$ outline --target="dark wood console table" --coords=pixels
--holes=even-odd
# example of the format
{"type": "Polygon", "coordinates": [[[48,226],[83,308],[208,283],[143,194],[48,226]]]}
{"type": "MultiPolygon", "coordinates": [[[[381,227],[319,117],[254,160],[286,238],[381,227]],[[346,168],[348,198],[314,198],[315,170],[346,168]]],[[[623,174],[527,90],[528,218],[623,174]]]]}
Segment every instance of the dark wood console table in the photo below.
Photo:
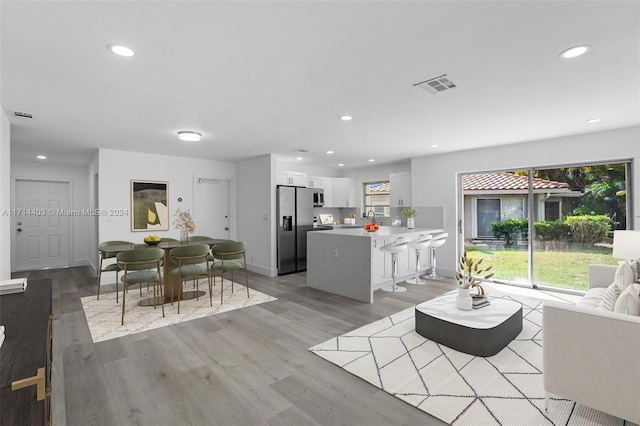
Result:
{"type": "Polygon", "coordinates": [[[0,296],[0,325],[5,326],[5,339],[0,350],[0,422],[3,426],[18,425],[51,425],[50,399],[51,387],[52,329],[53,318],[52,311],[52,285],[49,279],[28,280],[26,292],[0,296]]]}

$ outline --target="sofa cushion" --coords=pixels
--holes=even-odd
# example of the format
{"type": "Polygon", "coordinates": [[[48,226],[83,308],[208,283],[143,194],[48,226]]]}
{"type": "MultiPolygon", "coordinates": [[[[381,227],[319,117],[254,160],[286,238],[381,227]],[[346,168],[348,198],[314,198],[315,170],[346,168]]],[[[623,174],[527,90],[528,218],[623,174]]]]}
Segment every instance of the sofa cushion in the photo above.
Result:
{"type": "Polygon", "coordinates": [[[625,261],[617,268],[614,281],[618,286],[623,291],[631,284],[635,281],[633,269],[629,263],[625,261]]]}
{"type": "Polygon", "coordinates": [[[607,288],[603,293],[602,298],[598,306],[598,308],[607,310],[613,312],[616,304],[616,302],[620,295],[622,291],[615,282],[610,284],[607,288]]]}
{"type": "Polygon", "coordinates": [[[614,308],[614,312],[627,314],[631,315],[640,316],[640,284],[633,283],[628,286],[619,296],[614,308]]]}
{"type": "Polygon", "coordinates": [[[596,308],[599,306],[604,294],[608,289],[604,287],[596,287],[588,290],[586,294],[580,300],[577,304],[580,306],[588,306],[596,308]]]}

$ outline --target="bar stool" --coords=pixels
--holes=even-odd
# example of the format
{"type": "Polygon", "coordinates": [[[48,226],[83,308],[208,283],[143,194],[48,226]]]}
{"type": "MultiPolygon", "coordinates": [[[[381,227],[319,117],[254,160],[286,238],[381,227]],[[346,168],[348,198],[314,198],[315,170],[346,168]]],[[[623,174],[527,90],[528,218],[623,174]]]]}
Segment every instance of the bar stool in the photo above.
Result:
{"type": "Polygon", "coordinates": [[[440,280],[445,278],[436,274],[436,248],[442,246],[446,241],[447,236],[448,238],[448,233],[443,233],[432,237],[430,244],[430,257],[431,271],[429,275],[425,275],[424,278],[431,280],[440,280]]]}
{"type": "Polygon", "coordinates": [[[416,253],[415,278],[407,279],[405,282],[409,284],[424,285],[428,282],[423,280],[419,277],[420,271],[420,251],[430,246],[432,235],[420,235],[414,240],[408,243],[408,247],[414,249],[416,253]]]}
{"type": "Polygon", "coordinates": [[[380,248],[381,251],[391,254],[391,268],[392,284],[381,288],[383,291],[394,292],[404,292],[408,290],[404,287],[396,286],[396,280],[398,273],[398,264],[397,259],[400,252],[407,250],[408,245],[408,241],[403,240],[402,236],[396,240],[381,247],[380,248]]]}

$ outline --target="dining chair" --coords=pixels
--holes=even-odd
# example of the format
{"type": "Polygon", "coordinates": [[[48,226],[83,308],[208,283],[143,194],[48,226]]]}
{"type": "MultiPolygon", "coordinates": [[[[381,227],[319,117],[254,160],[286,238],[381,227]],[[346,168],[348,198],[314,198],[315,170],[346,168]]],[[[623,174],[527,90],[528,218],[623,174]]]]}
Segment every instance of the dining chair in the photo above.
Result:
{"type": "Polygon", "coordinates": [[[129,244],[130,245],[134,244],[128,241],[110,240],[112,241],[105,241],[99,244],[99,255],[100,259],[99,266],[99,272],[97,280],[98,287],[97,290],[97,300],[99,300],[101,283],[101,276],[103,272],[116,272],[116,302],[118,303],[118,277],[120,270],[121,272],[120,266],[117,262],[113,263],[103,266],[103,261],[107,259],[115,259],[117,254],[116,252],[106,252],[102,249],[112,246],[123,245],[129,244]]]}
{"type": "MultiPolygon", "coordinates": [[[[211,240],[214,238],[207,236],[200,235],[197,235],[189,237],[189,241],[196,241],[194,242],[201,241],[211,240]]],[[[209,257],[209,261],[212,262],[214,261],[213,257],[210,252],[209,257]]],[[[211,249],[214,245],[215,244],[210,244],[209,246],[211,249]]]]}
{"type": "Polygon", "coordinates": [[[145,248],[143,249],[131,250],[118,253],[117,258],[118,263],[124,272],[122,279],[123,285],[122,319],[120,324],[124,325],[126,290],[128,286],[138,284],[141,292],[141,283],[153,283],[154,295],[154,309],[156,309],[158,288],[159,292],[160,302],[162,306],[162,316],[165,317],[164,308],[164,299],[160,271],[161,263],[164,256],[164,250],[159,248],[145,248]]]}
{"type": "Polygon", "coordinates": [[[246,265],[246,242],[234,241],[214,245],[212,252],[214,262],[211,268],[213,272],[213,281],[215,286],[216,271],[221,271],[221,305],[223,302],[223,291],[224,273],[231,270],[231,291],[233,295],[234,271],[239,270],[244,270],[245,274],[245,285],[247,292],[247,297],[249,297],[248,275],[246,265]]]}
{"type": "MultiPolygon", "coordinates": [[[[172,275],[177,276],[181,282],[180,291],[178,291],[178,315],[180,312],[180,303],[182,292],[182,280],[191,276],[195,282],[196,290],[198,292],[198,276],[207,276],[210,298],[210,303],[212,307],[212,288],[211,277],[209,273],[209,246],[205,244],[195,244],[171,249],[169,255],[172,262],[179,266],[171,271],[172,275]]],[[[173,302],[173,294],[172,296],[172,304],[173,302]]]]}

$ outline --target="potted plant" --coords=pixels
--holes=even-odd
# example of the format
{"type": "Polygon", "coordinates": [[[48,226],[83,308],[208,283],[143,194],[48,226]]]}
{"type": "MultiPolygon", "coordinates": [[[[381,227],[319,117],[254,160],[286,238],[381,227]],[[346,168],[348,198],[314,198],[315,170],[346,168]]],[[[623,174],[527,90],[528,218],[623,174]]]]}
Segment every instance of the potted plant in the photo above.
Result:
{"type": "MultiPolygon", "coordinates": [[[[477,294],[473,295],[476,297],[484,297],[485,293],[480,283],[482,282],[475,277],[490,271],[493,267],[482,268],[479,266],[483,263],[483,259],[478,260],[477,262],[467,256],[466,249],[460,259],[459,268],[455,275],[455,276],[459,283],[459,289],[456,303],[458,308],[462,310],[468,310],[472,309],[473,305],[472,297],[470,293],[474,286],[477,290],[477,294]]],[[[484,279],[490,279],[494,274],[490,273],[484,276],[484,279]]]]}
{"type": "Polygon", "coordinates": [[[417,215],[417,211],[411,207],[407,206],[402,208],[402,213],[407,219],[407,228],[411,229],[414,228],[414,219],[417,215]]]}
{"type": "Polygon", "coordinates": [[[175,214],[174,227],[180,230],[180,241],[188,241],[188,233],[192,233],[195,231],[196,227],[195,223],[192,218],[191,214],[189,210],[182,211],[181,209],[177,209],[175,214]]]}

